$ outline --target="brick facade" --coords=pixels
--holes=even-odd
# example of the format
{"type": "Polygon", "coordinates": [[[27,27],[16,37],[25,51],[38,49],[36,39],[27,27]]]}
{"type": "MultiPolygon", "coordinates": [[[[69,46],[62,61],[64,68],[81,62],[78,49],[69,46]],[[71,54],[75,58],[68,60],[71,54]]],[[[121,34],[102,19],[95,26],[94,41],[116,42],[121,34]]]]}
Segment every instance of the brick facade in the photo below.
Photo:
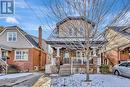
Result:
{"type": "Polygon", "coordinates": [[[39,58],[39,53],[40,53],[39,49],[35,48],[31,48],[29,49],[28,50],[28,60],[27,61],[25,60],[26,61],[19,60],[15,60],[15,52],[13,51],[7,52],[9,53],[8,56],[9,54],[8,58],[9,57],[7,61],[8,64],[11,65],[17,65],[20,70],[23,71],[31,71],[35,70],[35,66],[39,67],[39,69],[44,69],[44,66],[46,63],[47,54],[46,53],[42,51],[41,54],[42,52],[41,58],[39,58]]]}

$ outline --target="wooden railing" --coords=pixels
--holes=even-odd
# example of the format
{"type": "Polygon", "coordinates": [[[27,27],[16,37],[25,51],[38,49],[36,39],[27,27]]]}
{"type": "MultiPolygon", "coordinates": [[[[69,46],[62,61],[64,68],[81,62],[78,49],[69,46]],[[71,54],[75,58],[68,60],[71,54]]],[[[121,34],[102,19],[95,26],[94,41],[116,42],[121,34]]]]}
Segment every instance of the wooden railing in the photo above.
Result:
{"type": "Polygon", "coordinates": [[[0,60],[0,65],[3,72],[4,70],[5,75],[6,73],[7,75],[8,65],[1,57],[0,60]]]}
{"type": "MultiPolygon", "coordinates": [[[[80,64],[78,65],[86,64],[87,60],[87,58],[85,57],[73,57],[72,59],[71,57],[71,62],[72,60],[73,64],[80,64]]],[[[90,58],[89,60],[91,60],[90,58]]]]}

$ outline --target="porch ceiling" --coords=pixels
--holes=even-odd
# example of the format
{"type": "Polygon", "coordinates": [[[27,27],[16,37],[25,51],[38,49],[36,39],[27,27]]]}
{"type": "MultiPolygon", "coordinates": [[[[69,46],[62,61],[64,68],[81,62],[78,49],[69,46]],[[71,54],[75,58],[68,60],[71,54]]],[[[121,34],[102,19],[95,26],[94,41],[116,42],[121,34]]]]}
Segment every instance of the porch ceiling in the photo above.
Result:
{"type": "Polygon", "coordinates": [[[11,51],[12,49],[13,48],[3,45],[0,44],[0,48],[6,50],[11,51]]]}
{"type": "MultiPolygon", "coordinates": [[[[47,41],[47,43],[51,45],[53,47],[60,47],[74,49],[83,49],[85,45],[84,46],[85,42],[83,41],[47,41]]],[[[94,42],[90,42],[93,44],[90,46],[95,47],[96,46],[97,47],[98,46],[99,47],[103,44],[105,43],[99,41],[97,42],[98,41],[94,42]]]]}
{"type": "MultiPolygon", "coordinates": [[[[49,44],[62,44],[73,43],[77,44],[81,43],[84,44],[86,42],[84,41],[58,41],[52,40],[50,41],[45,41],[49,44]]],[[[102,41],[90,41],[91,44],[104,44],[104,42],[102,41]]]]}

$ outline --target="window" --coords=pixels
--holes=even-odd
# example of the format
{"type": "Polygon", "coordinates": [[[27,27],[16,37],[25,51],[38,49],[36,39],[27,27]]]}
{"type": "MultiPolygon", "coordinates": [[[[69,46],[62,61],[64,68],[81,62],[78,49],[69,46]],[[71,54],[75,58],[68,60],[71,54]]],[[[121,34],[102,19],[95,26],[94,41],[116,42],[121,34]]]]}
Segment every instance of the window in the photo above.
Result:
{"type": "Polygon", "coordinates": [[[7,41],[10,42],[16,42],[17,40],[17,32],[7,32],[7,41]]]}
{"type": "Polygon", "coordinates": [[[85,52],[82,52],[82,57],[85,57],[85,52]]]}
{"type": "Polygon", "coordinates": [[[72,36],[73,34],[73,33],[72,29],[69,29],[69,35],[72,36]]]}
{"type": "Polygon", "coordinates": [[[81,52],[79,51],[76,52],[76,57],[79,57],[77,58],[81,57],[81,52]]]}
{"type": "Polygon", "coordinates": [[[127,62],[123,62],[125,63],[122,63],[118,66],[125,66],[129,63],[127,62]]]}
{"type": "Polygon", "coordinates": [[[28,50],[16,50],[15,53],[15,60],[28,60],[28,50]]]}
{"type": "Polygon", "coordinates": [[[69,52],[65,52],[64,57],[65,58],[69,58],[69,52]]]}
{"type": "Polygon", "coordinates": [[[128,63],[127,67],[129,67],[130,69],[130,63],[128,63]]]}
{"type": "Polygon", "coordinates": [[[84,31],[83,28],[80,28],[80,32],[82,35],[84,31]]]}
{"type": "Polygon", "coordinates": [[[78,50],[76,53],[76,57],[80,58],[81,56],[81,58],[84,57],[85,57],[85,52],[78,50]]]}
{"type": "Polygon", "coordinates": [[[89,60],[89,63],[92,64],[93,64],[93,59],[89,60]]]}
{"type": "Polygon", "coordinates": [[[75,29],[74,34],[74,36],[77,36],[77,29],[75,29]]]}

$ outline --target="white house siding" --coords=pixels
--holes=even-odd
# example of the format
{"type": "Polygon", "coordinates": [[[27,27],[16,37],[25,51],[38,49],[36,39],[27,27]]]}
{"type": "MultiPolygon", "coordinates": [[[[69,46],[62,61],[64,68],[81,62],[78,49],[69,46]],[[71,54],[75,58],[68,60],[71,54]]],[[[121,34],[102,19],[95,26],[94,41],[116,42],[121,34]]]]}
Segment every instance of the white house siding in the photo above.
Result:
{"type": "Polygon", "coordinates": [[[0,36],[0,44],[3,44],[9,47],[16,48],[32,48],[31,42],[30,44],[25,37],[16,29],[6,29],[0,36]],[[7,39],[7,32],[17,32],[17,41],[15,42],[8,42],[7,39]]]}
{"type": "Polygon", "coordinates": [[[82,37],[84,36],[83,32],[84,33],[86,28],[90,28],[90,24],[85,21],[81,20],[69,20],[65,22],[59,26],[59,37],[82,37]],[[80,28],[83,28],[83,31],[81,35],[80,28]],[[70,29],[72,31],[72,35],[69,34],[70,29]],[[74,33],[77,32],[77,34],[74,33]]]}

